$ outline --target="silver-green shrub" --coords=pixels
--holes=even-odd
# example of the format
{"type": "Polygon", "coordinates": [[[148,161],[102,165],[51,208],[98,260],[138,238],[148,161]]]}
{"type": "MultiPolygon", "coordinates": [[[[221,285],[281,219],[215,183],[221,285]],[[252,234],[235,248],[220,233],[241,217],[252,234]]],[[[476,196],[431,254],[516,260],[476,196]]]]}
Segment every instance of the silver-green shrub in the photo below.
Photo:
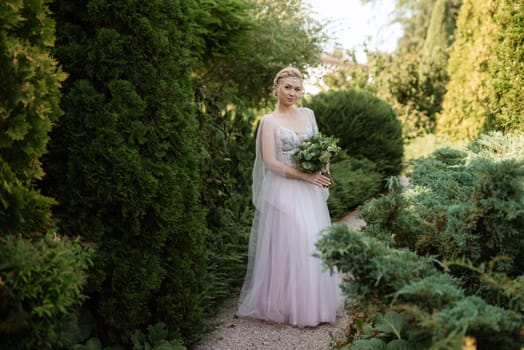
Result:
{"type": "Polygon", "coordinates": [[[359,348],[377,349],[396,340],[406,341],[403,346],[419,349],[461,349],[465,337],[476,338],[478,349],[520,349],[524,344],[522,333],[524,321],[524,158],[522,154],[524,139],[521,134],[505,135],[494,133],[484,135],[473,141],[465,152],[444,148],[414,162],[411,187],[403,191],[397,181],[390,181],[389,193],[372,201],[361,208],[361,214],[368,224],[361,232],[354,232],[342,225],[335,225],[327,230],[318,244],[319,254],[330,267],[336,267],[350,277],[344,283],[344,291],[348,297],[358,300],[361,306],[372,307],[379,312],[396,311],[408,322],[403,334],[377,330],[378,321],[372,313],[366,316],[367,326],[356,327],[357,331],[348,339],[359,348]]]}

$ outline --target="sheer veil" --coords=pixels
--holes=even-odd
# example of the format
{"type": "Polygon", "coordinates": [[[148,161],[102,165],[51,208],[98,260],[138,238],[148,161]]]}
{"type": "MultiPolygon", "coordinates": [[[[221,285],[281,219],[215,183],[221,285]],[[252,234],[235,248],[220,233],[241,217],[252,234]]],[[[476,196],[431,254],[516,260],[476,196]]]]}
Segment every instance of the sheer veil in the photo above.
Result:
{"type": "Polygon", "coordinates": [[[260,208],[263,200],[262,187],[264,183],[265,171],[265,167],[262,155],[260,143],[260,135],[264,119],[263,117],[258,126],[256,137],[256,152],[252,176],[252,201],[255,207],[255,212],[251,228],[248,251],[248,261],[246,274],[243,287],[242,288],[239,302],[242,303],[246,295],[252,289],[252,281],[256,250],[256,246],[258,235],[258,227],[260,216],[260,208]]]}

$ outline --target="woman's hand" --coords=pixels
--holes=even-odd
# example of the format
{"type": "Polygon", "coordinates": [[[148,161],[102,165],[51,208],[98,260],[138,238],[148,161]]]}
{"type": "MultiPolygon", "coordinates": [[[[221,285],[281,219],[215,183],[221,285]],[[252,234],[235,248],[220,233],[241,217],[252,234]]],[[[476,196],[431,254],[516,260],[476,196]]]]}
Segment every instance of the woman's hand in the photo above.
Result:
{"type": "Polygon", "coordinates": [[[330,178],[321,174],[321,172],[316,172],[318,173],[305,173],[306,175],[306,181],[317,186],[322,187],[328,187],[331,183],[331,182],[330,178]]]}

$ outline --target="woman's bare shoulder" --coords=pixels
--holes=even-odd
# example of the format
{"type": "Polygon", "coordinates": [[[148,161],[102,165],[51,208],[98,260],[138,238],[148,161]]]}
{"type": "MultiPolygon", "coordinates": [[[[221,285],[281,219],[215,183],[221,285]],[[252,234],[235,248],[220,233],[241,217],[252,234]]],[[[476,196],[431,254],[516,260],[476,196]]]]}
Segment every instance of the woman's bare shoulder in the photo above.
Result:
{"type": "Polygon", "coordinates": [[[314,111],[311,109],[307,107],[301,107],[297,109],[301,112],[300,113],[308,117],[314,117],[314,111]]]}
{"type": "Polygon", "coordinates": [[[271,123],[271,124],[276,122],[276,119],[273,114],[264,114],[261,119],[261,122],[266,123],[271,123]]]}

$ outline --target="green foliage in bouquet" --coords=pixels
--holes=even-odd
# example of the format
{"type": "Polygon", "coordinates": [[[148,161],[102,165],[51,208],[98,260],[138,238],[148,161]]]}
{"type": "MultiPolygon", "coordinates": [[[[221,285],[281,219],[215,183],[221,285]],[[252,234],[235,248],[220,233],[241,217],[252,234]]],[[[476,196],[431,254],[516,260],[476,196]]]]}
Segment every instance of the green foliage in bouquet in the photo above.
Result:
{"type": "Polygon", "coordinates": [[[296,167],[300,170],[309,173],[326,172],[326,165],[330,162],[333,157],[339,153],[341,149],[338,145],[338,139],[332,136],[327,136],[321,133],[317,133],[302,141],[293,157],[296,162],[296,167]]]}
{"type": "Polygon", "coordinates": [[[67,329],[75,326],[77,309],[86,298],[83,291],[87,278],[87,270],[91,263],[92,250],[83,246],[78,240],[60,237],[53,232],[48,232],[44,236],[31,239],[9,236],[0,240],[0,349],[49,349],[66,348],[68,344],[65,334],[67,329]]]}

